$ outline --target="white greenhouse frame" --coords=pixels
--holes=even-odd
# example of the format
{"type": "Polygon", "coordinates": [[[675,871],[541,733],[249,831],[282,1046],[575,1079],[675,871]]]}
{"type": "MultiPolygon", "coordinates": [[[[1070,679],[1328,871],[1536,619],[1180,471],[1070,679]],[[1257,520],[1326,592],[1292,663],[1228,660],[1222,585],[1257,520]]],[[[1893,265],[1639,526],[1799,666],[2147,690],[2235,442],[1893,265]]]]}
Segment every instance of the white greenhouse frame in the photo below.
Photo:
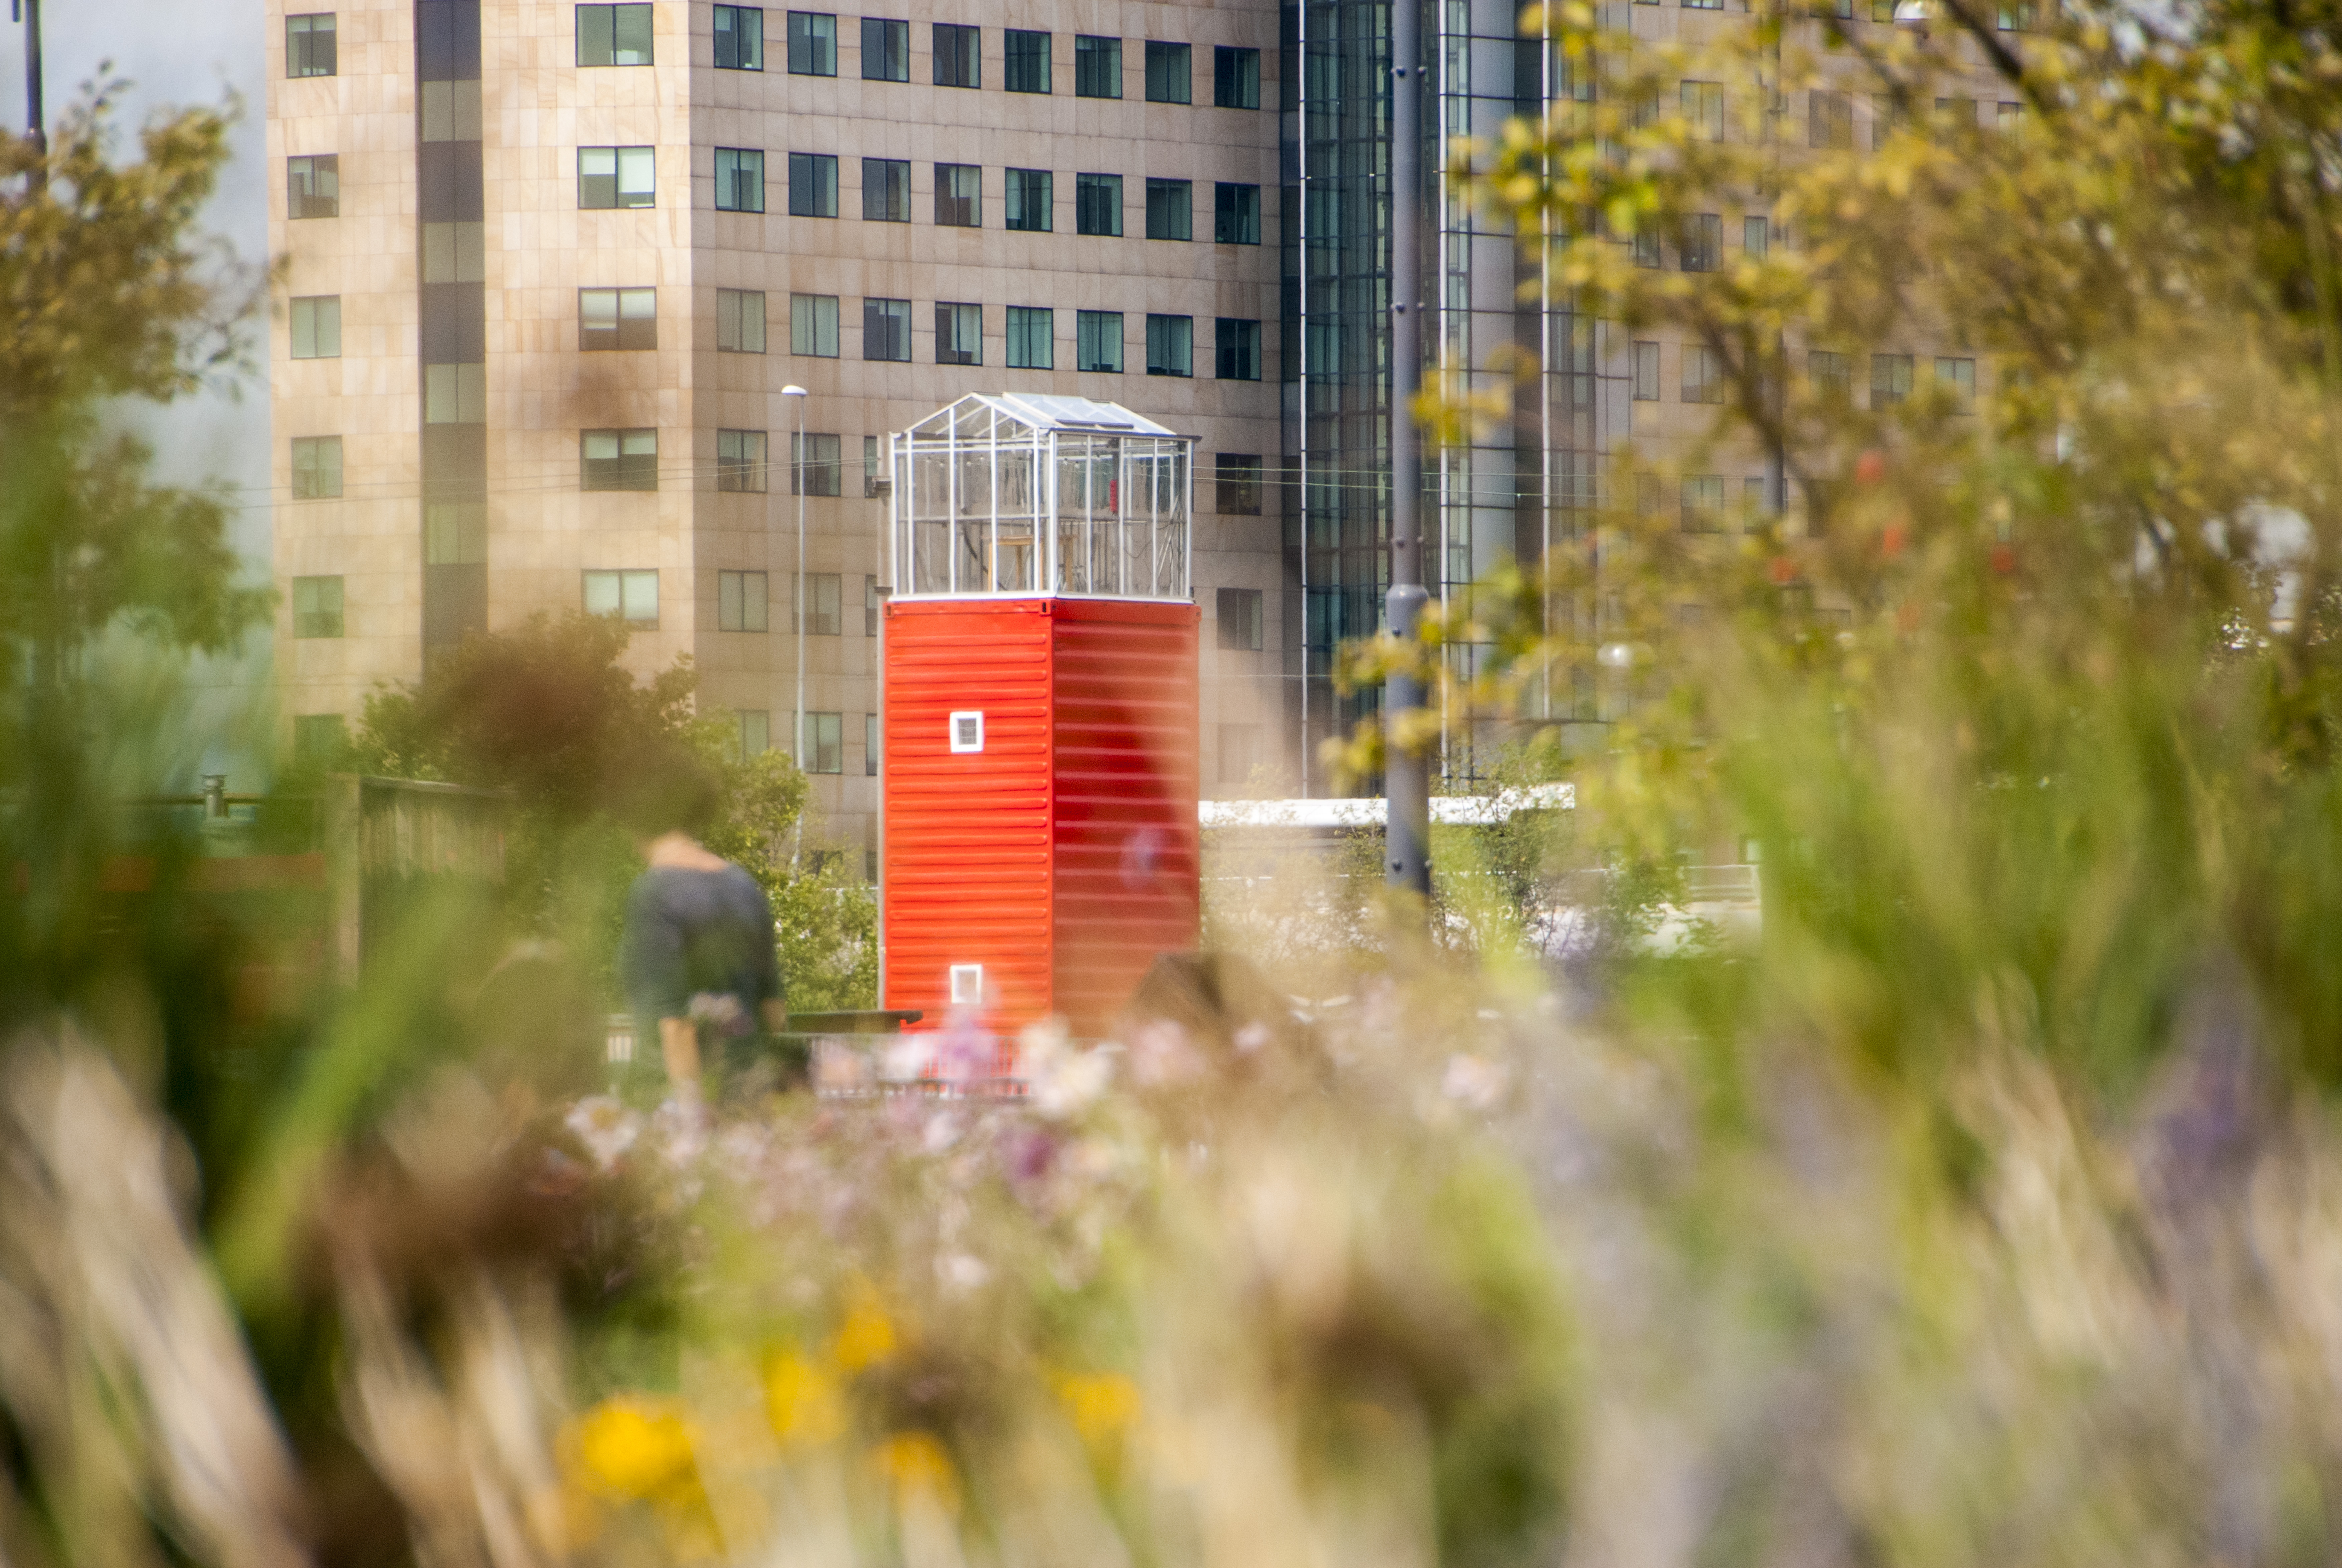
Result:
{"type": "Polygon", "coordinates": [[[889,438],[891,567],[896,598],[1064,596],[1185,601],[1191,597],[1194,437],[1182,436],[1119,405],[1072,395],[973,393],[889,438]]]}

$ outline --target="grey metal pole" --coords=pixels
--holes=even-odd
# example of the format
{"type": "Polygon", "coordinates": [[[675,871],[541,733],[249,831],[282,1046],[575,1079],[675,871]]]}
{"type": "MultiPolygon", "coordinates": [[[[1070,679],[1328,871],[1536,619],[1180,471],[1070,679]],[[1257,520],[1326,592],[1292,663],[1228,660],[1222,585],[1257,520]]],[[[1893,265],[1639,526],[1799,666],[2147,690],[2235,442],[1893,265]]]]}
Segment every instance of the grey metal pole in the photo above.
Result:
{"type": "MultiPolygon", "coordinates": [[[[27,119],[27,135],[36,153],[45,155],[48,146],[45,138],[39,0],[24,0],[25,10],[27,119]]],[[[35,175],[37,184],[45,184],[45,171],[43,167],[35,175]]]]}
{"type": "MultiPolygon", "coordinates": [[[[1420,0],[1392,0],[1391,148],[1389,168],[1391,386],[1390,391],[1391,579],[1385,613],[1389,632],[1404,643],[1415,639],[1428,594],[1423,583],[1420,529],[1421,453],[1411,406],[1421,379],[1419,249],[1420,148],[1420,0]]],[[[1428,843],[1428,757],[1397,744],[1399,731],[1424,704],[1423,684],[1409,673],[1388,676],[1385,691],[1386,830],[1386,883],[1427,899],[1431,889],[1428,843]]]]}
{"type": "Polygon", "coordinates": [[[806,390],[792,385],[784,389],[784,395],[794,396],[799,412],[795,468],[795,485],[796,504],[796,542],[794,603],[796,643],[792,756],[801,774],[805,767],[806,560],[806,497],[808,472],[805,424],[806,390]]]}

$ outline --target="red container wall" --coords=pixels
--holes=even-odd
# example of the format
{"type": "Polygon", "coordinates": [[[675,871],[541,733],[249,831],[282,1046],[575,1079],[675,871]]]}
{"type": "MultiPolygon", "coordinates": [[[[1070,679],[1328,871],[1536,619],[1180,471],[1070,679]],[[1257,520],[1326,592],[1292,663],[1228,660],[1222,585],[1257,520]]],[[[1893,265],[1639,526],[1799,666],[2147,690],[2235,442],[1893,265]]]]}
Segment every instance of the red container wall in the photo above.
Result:
{"type": "Polygon", "coordinates": [[[1197,609],[1191,604],[1064,599],[1055,601],[1054,848],[1055,852],[1055,1004],[1079,1035],[1096,1036],[1106,1028],[1160,953],[1193,950],[1199,935],[1198,718],[1197,609]]]}
{"type": "Polygon", "coordinates": [[[955,964],[984,964],[992,1020],[1012,1029],[1052,1012],[1051,766],[1052,763],[1051,601],[915,600],[890,603],[886,608],[885,833],[886,1007],[923,1009],[930,1025],[942,1024],[950,1009],[948,970],[955,964]],[[949,751],[948,715],[969,709],[985,714],[984,751],[956,755],[949,751]]]}

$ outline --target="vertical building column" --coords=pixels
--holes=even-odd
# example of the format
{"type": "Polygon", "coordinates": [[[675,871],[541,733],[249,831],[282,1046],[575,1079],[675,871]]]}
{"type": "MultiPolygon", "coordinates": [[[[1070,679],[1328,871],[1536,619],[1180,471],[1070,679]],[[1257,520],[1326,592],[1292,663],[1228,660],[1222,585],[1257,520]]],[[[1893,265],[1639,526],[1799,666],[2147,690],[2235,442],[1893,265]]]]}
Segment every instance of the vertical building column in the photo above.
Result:
{"type": "Polygon", "coordinates": [[[415,0],[421,479],[424,574],[422,631],[425,669],[487,624],[484,192],[479,0],[415,0]]]}

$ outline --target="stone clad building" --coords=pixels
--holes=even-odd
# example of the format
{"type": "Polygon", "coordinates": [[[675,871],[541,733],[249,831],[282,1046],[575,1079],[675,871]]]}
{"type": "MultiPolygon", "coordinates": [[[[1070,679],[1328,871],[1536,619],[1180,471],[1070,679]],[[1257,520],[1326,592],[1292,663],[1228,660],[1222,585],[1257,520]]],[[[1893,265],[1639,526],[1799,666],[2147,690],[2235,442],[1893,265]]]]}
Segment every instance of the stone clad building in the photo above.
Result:
{"type": "Polygon", "coordinates": [[[272,249],[285,259],[272,364],[282,684],[297,744],[325,744],[375,682],[415,679],[468,632],[583,607],[634,624],[630,663],[646,672],[687,654],[703,674],[702,705],[734,713],[745,748],[791,745],[799,472],[805,475],[806,762],[833,837],[866,844],[876,800],[876,605],[885,564],[884,437],[970,390],[1066,393],[1124,404],[1197,438],[1196,582],[1206,618],[1206,776],[1248,773],[1277,714],[1278,448],[1277,46],[1271,7],[986,0],[964,15],[874,16],[689,3],[585,5],[534,0],[342,0],[332,14],[271,4],[272,249]]]}

